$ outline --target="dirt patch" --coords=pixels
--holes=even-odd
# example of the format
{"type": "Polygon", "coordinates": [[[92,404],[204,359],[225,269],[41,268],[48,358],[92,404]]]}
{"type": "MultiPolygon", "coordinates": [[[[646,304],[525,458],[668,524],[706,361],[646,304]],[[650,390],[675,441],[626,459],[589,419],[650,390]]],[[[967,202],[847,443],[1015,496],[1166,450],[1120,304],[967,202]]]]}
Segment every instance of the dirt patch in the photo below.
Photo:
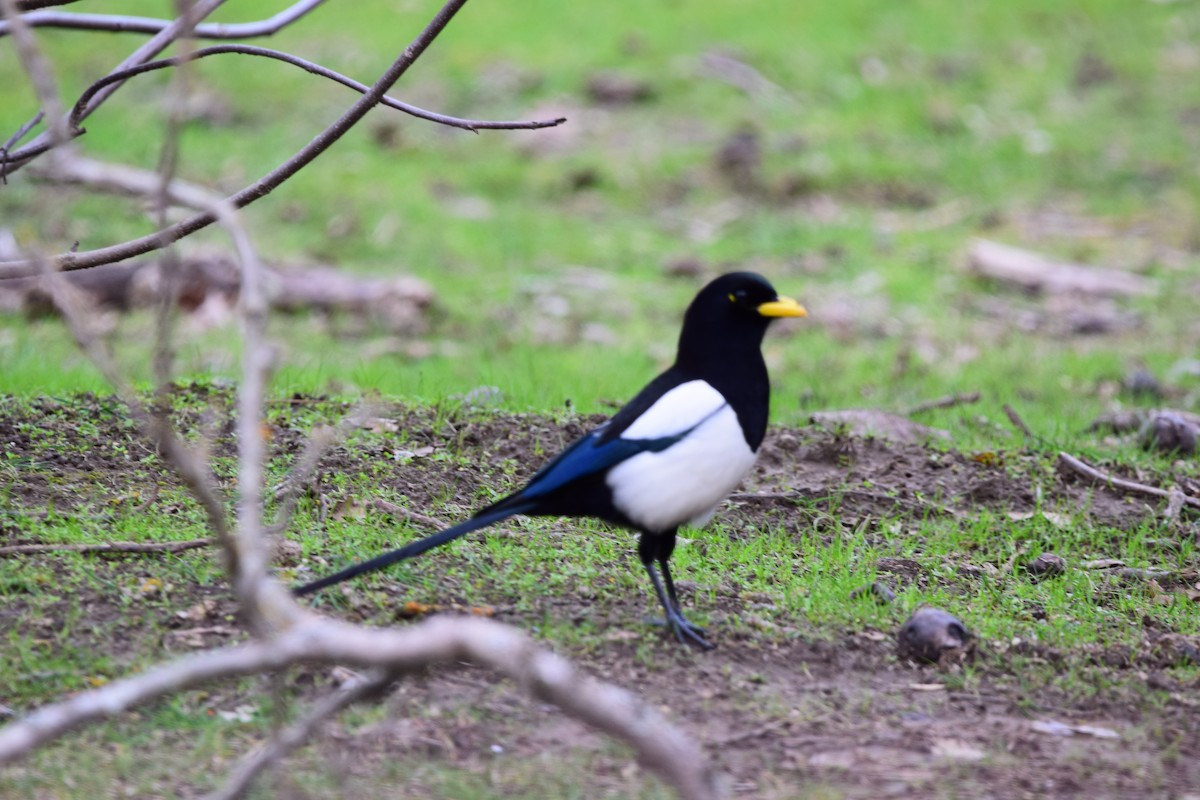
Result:
{"type": "MultiPolygon", "coordinates": [[[[764,626],[723,624],[751,612],[747,598],[718,590],[711,619],[722,631],[719,650],[704,655],[628,627],[646,611],[645,596],[614,596],[594,605],[583,591],[537,598],[498,609],[502,620],[534,632],[545,617],[585,620],[601,632],[601,645],[550,643],[595,673],[638,692],[702,738],[733,795],[792,798],[805,787],[827,786],[839,796],[1178,797],[1200,785],[1200,713],[1186,668],[1200,663],[1198,638],[1146,624],[1139,643],[1059,649],[1030,641],[984,642],[967,668],[916,667],[895,657],[894,631],[818,629],[799,619],[764,626]],[[1048,667],[1059,672],[1087,670],[1093,691],[1076,693],[1024,675],[1048,667]]],[[[984,508],[999,512],[1084,512],[1095,523],[1125,530],[1141,524],[1151,509],[1049,471],[1047,456],[1038,453],[968,454],[937,445],[902,444],[811,429],[782,429],[769,436],[754,474],[724,512],[754,522],[819,528],[834,511],[839,525],[906,516],[966,517],[984,508]]],[[[636,790],[642,779],[613,760],[610,743],[550,709],[528,706],[515,689],[466,664],[406,680],[391,693],[388,719],[356,728],[336,725],[316,744],[315,755],[364,780],[397,758],[434,762],[484,775],[536,758],[583,759],[597,772],[596,785],[621,795],[636,790]]],[[[544,459],[603,418],[565,419],[396,407],[386,410],[387,426],[357,432],[327,455],[307,492],[336,504],[346,476],[371,475],[379,494],[403,499],[414,509],[470,510],[489,497],[489,487],[509,488],[528,478],[544,459]]],[[[0,398],[0,437],[9,463],[0,515],[0,545],[33,542],[31,521],[44,514],[93,516],[179,488],[112,399],[83,396],[31,402],[0,398]]],[[[52,636],[56,620],[81,610],[91,624],[76,627],[70,646],[83,650],[106,648],[115,674],[143,662],[242,638],[231,598],[221,586],[175,585],[167,595],[131,604],[129,587],[143,562],[128,558],[97,559],[89,583],[78,585],[54,556],[36,557],[71,592],[34,610],[32,589],[5,593],[0,628],[52,636]]],[[[273,405],[269,429],[273,474],[283,474],[314,424],[333,424],[346,407],[311,397],[273,405]]],[[[208,386],[175,397],[176,417],[189,436],[213,435],[218,467],[232,454],[232,413],[227,392],[208,386]]],[[[933,580],[917,561],[899,556],[882,559],[876,568],[900,584],[933,580]]],[[[329,674],[308,670],[295,673],[290,684],[303,696],[330,683],[329,674]]],[[[215,691],[205,702],[236,708],[259,689],[215,691]]],[[[413,795],[424,792],[414,777],[400,781],[413,795]]],[[[230,490],[233,482],[225,466],[219,480],[230,490]]]]}

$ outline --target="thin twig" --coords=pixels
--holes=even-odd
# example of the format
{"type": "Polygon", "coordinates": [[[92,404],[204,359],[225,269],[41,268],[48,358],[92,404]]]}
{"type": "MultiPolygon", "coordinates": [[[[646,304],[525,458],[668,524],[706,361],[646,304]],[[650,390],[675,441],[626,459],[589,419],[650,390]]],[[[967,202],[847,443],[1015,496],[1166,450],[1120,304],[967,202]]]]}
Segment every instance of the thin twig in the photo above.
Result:
{"type": "MultiPolygon", "coordinates": [[[[158,33],[171,24],[170,20],[136,16],[62,12],[42,12],[25,14],[26,23],[31,27],[44,27],[118,33],[158,33]]],[[[322,4],[326,0],[301,0],[268,19],[243,23],[207,23],[195,26],[189,35],[201,39],[238,39],[272,35],[322,4]]],[[[18,0],[18,7],[29,6],[22,10],[31,10],[47,6],[61,5],[74,0],[18,0]]],[[[0,23],[0,38],[8,31],[4,25],[0,23]]]]}
{"type": "MultiPolygon", "coordinates": [[[[1059,452],[1058,457],[1059,467],[1068,469],[1096,484],[1133,493],[1171,500],[1171,491],[1115,477],[1103,472],[1064,452],[1059,452]]],[[[1200,509],[1200,499],[1181,493],[1183,498],[1180,502],[1186,507],[1200,509]]]]}
{"type": "Polygon", "coordinates": [[[968,393],[957,393],[916,404],[901,413],[906,416],[911,416],[932,410],[949,408],[961,405],[972,404],[978,402],[981,396],[981,392],[975,391],[968,393]]]}
{"type": "Polygon", "coordinates": [[[0,547],[0,558],[19,555],[64,552],[74,552],[88,554],[105,554],[176,553],[209,546],[215,542],[211,537],[190,540],[167,542],[114,542],[94,544],[42,544],[12,545],[0,547]]]}
{"type": "MultiPolygon", "coordinates": [[[[201,48],[186,56],[166,58],[134,66],[108,75],[89,86],[79,97],[69,119],[70,127],[76,130],[80,121],[79,115],[86,110],[95,94],[115,83],[122,83],[133,77],[149,72],[178,66],[188,60],[197,60],[216,55],[235,54],[273,59],[298,67],[312,74],[326,78],[363,94],[371,90],[370,86],[316,63],[289,53],[259,46],[230,44],[201,48]]],[[[452,127],[473,131],[484,129],[537,129],[557,126],[566,121],[566,117],[529,121],[494,121],[460,118],[426,110],[385,95],[378,101],[383,105],[419,118],[452,127]]]]}
{"type": "Polygon", "coordinates": [[[6,184],[7,180],[9,153],[29,132],[41,122],[44,117],[44,111],[39,110],[32,118],[18,128],[0,148],[0,185],[6,184]]]}
{"type": "Polygon", "coordinates": [[[385,513],[406,518],[409,522],[414,522],[433,530],[439,530],[447,526],[447,524],[435,518],[403,507],[380,498],[376,498],[371,502],[375,508],[385,513]]]}
{"type": "MultiPolygon", "coordinates": [[[[224,0],[197,0],[189,9],[188,19],[177,19],[146,41],[111,71],[117,72],[152,59],[176,40],[182,32],[196,22],[207,17],[223,4],[224,0]]],[[[9,172],[19,168],[31,160],[56,146],[54,137],[48,133],[44,133],[22,148],[6,157],[6,164],[9,172]]],[[[119,84],[110,84],[105,89],[93,96],[87,108],[77,117],[77,123],[86,118],[115,91],[119,84]]],[[[58,120],[51,120],[51,130],[62,122],[61,114],[58,120]]]]}
{"type": "MultiPolygon", "coordinates": [[[[340,117],[289,159],[263,177],[228,198],[229,206],[241,208],[268,194],[314,160],[337,141],[377,104],[446,26],[466,0],[450,0],[437,14],[429,24],[379,78],[371,88],[340,117]]],[[[208,226],[217,219],[209,210],[146,236],[116,245],[85,252],[62,253],[53,258],[53,266],[63,270],[80,269],[121,260],[156,250],[208,226]]],[[[34,265],[27,259],[0,264],[0,277],[18,277],[27,273],[34,265]]],[[[93,98],[89,106],[94,106],[103,91],[93,98]]]]}
{"type": "Polygon", "coordinates": [[[1004,404],[1002,408],[1008,418],[1013,425],[1027,437],[1034,440],[1040,439],[1028,426],[1014,408],[1008,404],[1004,404]]]}
{"type": "Polygon", "coordinates": [[[209,795],[207,800],[236,800],[243,797],[260,774],[309,740],[322,723],[348,707],[379,692],[396,678],[393,673],[379,668],[368,675],[360,675],[346,682],[335,692],[320,700],[302,719],[285,729],[278,731],[266,745],[246,758],[238,767],[221,789],[209,795]]]}
{"type": "MultiPolygon", "coordinates": [[[[17,9],[16,0],[0,0],[0,16],[7,18],[18,56],[34,90],[42,110],[49,118],[50,126],[48,137],[52,146],[58,146],[70,138],[53,69],[40,50],[33,35],[24,18],[17,9]]],[[[6,146],[5,159],[7,164],[8,158],[6,146]]]]}

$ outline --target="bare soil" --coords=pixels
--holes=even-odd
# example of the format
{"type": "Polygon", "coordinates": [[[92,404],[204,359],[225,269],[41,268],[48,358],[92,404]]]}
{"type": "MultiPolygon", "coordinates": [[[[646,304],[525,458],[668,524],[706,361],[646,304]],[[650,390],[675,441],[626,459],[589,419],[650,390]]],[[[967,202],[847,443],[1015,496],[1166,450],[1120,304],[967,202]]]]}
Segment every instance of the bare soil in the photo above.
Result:
{"type": "MultiPolygon", "coordinates": [[[[731,794],[752,797],[797,797],[821,786],[822,797],[1200,797],[1200,697],[1176,667],[1200,662],[1197,639],[1146,626],[1140,646],[1086,646],[1065,650],[1028,642],[982,642],[969,665],[918,665],[896,658],[894,630],[820,630],[799,619],[775,619],[769,627],[725,629],[721,620],[744,612],[745,598],[731,588],[710,615],[720,647],[711,653],[695,653],[649,631],[623,629],[647,611],[640,594],[600,606],[570,594],[497,609],[504,622],[534,630],[544,615],[587,617],[608,634],[600,646],[559,647],[589,671],[639,693],[704,741],[731,794]],[[1025,669],[1063,669],[1087,665],[1094,690],[1075,693],[1024,677],[1025,669]]],[[[843,526],[904,514],[965,516],[978,508],[1032,512],[1039,486],[1045,510],[1086,508],[1093,519],[1120,531],[1140,524],[1154,508],[1047,471],[1045,454],[1010,452],[999,458],[960,453],[937,445],[899,444],[810,429],[775,429],[766,443],[756,473],[722,513],[732,519],[810,528],[828,523],[827,509],[836,509],[843,526]]],[[[467,664],[406,680],[390,695],[386,720],[357,727],[334,724],[315,750],[350,776],[371,773],[387,761],[414,759],[485,774],[522,761],[584,758],[594,773],[580,779],[589,796],[625,795],[642,784],[603,739],[547,708],[529,707],[516,689],[467,664]]],[[[26,402],[0,398],[0,440],[12,469],[0,475],[0,546],[33,542],[27,522],[52,509],[61,516],[153,500],[177,482],[152,455],[112,398],[82,396],[26,402]]],[[[391,408],[397,431],[359,437],[330,451],[310,489],[314,496],[334,493],[336,474],[354,474],[381,460],[393,464],[397,448],[454,452],[458,459],[414,458],[380,474],[380,485],[408,500],[410,509],[475,506],[482,485],[513,486],[530,475],[543,459],[601,418],[554,420],[530,416],[391,408]]],[[[79,647],[108,647],[115,662],[171,655],[240,638],[233,602],[223,587],[175,586],[169,600],[137,616],[116,592],[94,587],[62,600],[62,610],[82,608],[95,625],[79,628],[79,647]]],[[[297,397],[272,407],[269,434],[275,460],[293,459],[314,422],[334,422],[340,408],[316,398],[297,397]]],[[[217,457],[231,454],[229,400],[220,389],[190,386],[176,413],[183,429],[214,430],[217,457]]],[[[31,622],[27,597],[9,595],[0,606],[0,628],[54,623],[53,612],[31,622]]],[[[897,557],[877,566],[897,584],[936,580],[914,563],[897,557]]],[[[108,587],[143,556],[95,559],[96,587],[108,587]]],[[[290,681],[302,695],[328,685],[331,676],[303,671],[290,681]]],[[[432,791],[410,781],[410,797],[432,791]]],[[[54,570],[55,555],[34,556],[54,570]]]]}

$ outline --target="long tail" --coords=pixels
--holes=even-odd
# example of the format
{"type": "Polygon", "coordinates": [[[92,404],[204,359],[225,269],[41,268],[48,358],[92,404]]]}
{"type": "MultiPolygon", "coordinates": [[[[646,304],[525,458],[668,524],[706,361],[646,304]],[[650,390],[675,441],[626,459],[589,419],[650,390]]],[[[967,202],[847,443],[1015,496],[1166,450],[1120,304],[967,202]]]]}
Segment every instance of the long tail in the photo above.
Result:
{"type": "Polygon", "coordinates": [[[465,522],[360,563],[353,565],[333,574],[294,589],[293,594],[298,597],[304,596],[360,575],[383,569],[393,564],[413,557],[479,529],[503,520],[511,516],[533,510],[536,503],[532,501],[521,501],[517,498],[510,498],[518,502],[502,501],[481,511],[475,516],[465,522]]]}

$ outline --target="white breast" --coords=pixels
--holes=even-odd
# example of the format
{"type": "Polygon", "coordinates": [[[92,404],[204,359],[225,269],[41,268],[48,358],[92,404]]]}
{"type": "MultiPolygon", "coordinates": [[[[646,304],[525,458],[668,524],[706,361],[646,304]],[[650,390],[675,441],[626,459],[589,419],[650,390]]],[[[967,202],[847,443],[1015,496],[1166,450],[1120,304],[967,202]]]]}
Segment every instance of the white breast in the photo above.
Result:
{"type": "Polygon", "coordinates": [[[641,453],[612,468],[607,477],[615,506],[633,522],[650,531],[670,530],[684,523],[702,525],[709,519],[719,503],[736,487],[753,466],[756,456],[747,444],[736,414],[717,391],[704,381],[690,381],[668,392],[621,435],[626,439],[655,438],[678,434],[693,428],[683,439],[663,451],[641,453]]]}

